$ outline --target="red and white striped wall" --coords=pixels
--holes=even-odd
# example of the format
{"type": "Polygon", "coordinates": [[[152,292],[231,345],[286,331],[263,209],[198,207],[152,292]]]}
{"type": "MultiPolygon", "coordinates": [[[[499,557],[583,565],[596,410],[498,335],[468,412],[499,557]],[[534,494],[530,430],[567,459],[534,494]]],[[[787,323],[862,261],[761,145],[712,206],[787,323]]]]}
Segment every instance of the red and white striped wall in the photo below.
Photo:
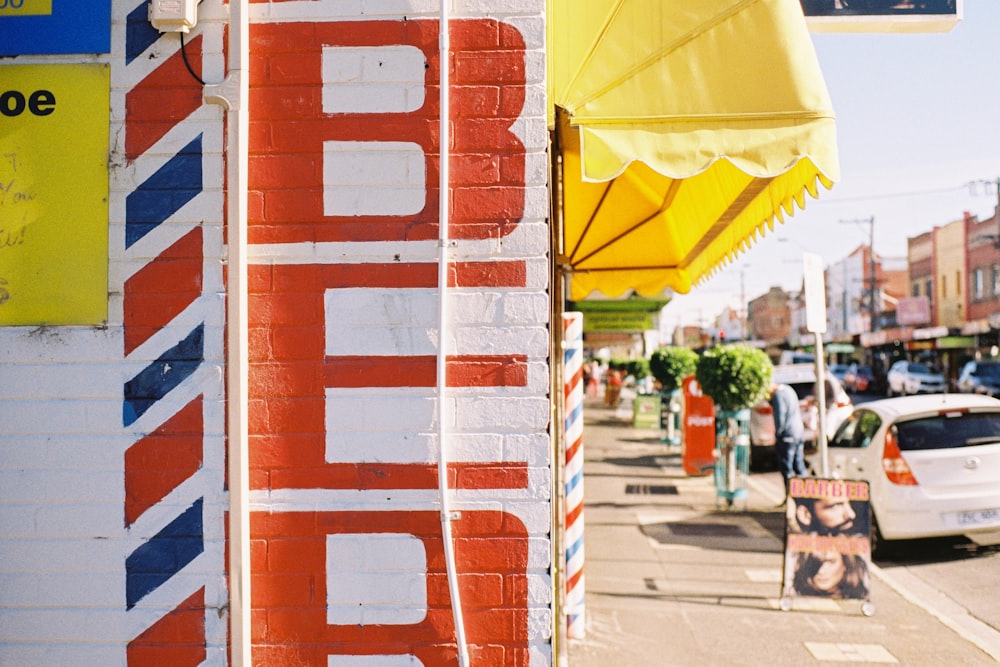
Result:
{"type": "Polygon", "coordinates": [[[113,55],[112,69],[116,167],[112,172],[112,189],[119,199],[112,215],[111,260],[121,277],[123,350],[121,427],[131,440],[124,453],[124,523],[128,546],[122,563],[124,570],[123,596],[130,635],[125,645],[127,666],[224,664],[226,645],[224,556],[225,462],[223,363],[224,308],[221,254],[223,237],[222,144],[222,109],[203,103],[201,80],[221,80],[223,23],[210,17],[223,7],[219,2],[203,2],[204,21],[182,39],[175,33],[159,34],[148,22],[148,3],[132,1],[114,3],[114,41],[123,51],[113,55]]]}

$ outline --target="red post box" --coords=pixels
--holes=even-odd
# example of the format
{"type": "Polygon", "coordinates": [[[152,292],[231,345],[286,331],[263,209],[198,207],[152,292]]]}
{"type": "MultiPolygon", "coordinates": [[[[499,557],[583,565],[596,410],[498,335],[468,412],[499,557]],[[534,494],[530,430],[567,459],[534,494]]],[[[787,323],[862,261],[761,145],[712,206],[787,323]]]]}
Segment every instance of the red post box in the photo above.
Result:
{"type": "Polygon", "coordinates": [[[682,437],[682,461],[685,472],[690,475],[708,475],[713,473],[715,462],[715,442],[716,438],[714,401],[703,393],[693,374],[684,379],[682,386],[684,402],[682,437]]]}

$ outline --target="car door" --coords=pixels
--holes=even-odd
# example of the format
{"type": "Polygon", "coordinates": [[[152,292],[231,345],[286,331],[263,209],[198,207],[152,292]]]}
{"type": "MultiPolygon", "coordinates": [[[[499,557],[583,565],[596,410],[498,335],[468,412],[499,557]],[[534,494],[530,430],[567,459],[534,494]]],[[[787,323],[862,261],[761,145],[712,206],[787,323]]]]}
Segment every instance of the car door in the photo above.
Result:
{"type": "Polygon", "coordinates": [[[880,454],[871,446],[883,421],[875,412],[861,408],[854,410],[851,414],[841,425],[828,447],[829,470],[832,477],[842,479],[859,479],[870,480],[879,471],[880,454]]]}

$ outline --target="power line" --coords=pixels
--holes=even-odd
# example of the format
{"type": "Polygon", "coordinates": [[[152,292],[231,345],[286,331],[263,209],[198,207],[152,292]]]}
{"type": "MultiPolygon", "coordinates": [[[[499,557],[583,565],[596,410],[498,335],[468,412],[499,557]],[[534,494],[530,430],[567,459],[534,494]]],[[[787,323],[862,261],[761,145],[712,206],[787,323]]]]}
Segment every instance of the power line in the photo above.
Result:
{"type": "Polygon", "coordinates": [[[896,198],[948,193],[968,188],[971,183],[944,188],[892,193],[836,198],[821,198],[811,202],[810,205],[833,204],[896,198]]]}

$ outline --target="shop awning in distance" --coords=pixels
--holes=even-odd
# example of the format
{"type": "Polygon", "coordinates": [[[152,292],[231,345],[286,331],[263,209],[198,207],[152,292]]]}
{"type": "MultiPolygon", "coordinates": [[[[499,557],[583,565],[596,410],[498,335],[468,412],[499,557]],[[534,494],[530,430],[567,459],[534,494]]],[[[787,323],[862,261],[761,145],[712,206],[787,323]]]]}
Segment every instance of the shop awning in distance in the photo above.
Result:
{"type": "Polygon", "coordinates": [[[571,298],[578,301],[595,291],[614,297],[632,289],[646,296],[670,289],[685,293],[805,203],[806,193],[816,198],[820,186],[830,188],[839,175],[833,110],[798,0],[551,0],[549,6],[549,98],[557,148],[561,154],[562,253],[557,259],[571,275],[571,298]]]}

